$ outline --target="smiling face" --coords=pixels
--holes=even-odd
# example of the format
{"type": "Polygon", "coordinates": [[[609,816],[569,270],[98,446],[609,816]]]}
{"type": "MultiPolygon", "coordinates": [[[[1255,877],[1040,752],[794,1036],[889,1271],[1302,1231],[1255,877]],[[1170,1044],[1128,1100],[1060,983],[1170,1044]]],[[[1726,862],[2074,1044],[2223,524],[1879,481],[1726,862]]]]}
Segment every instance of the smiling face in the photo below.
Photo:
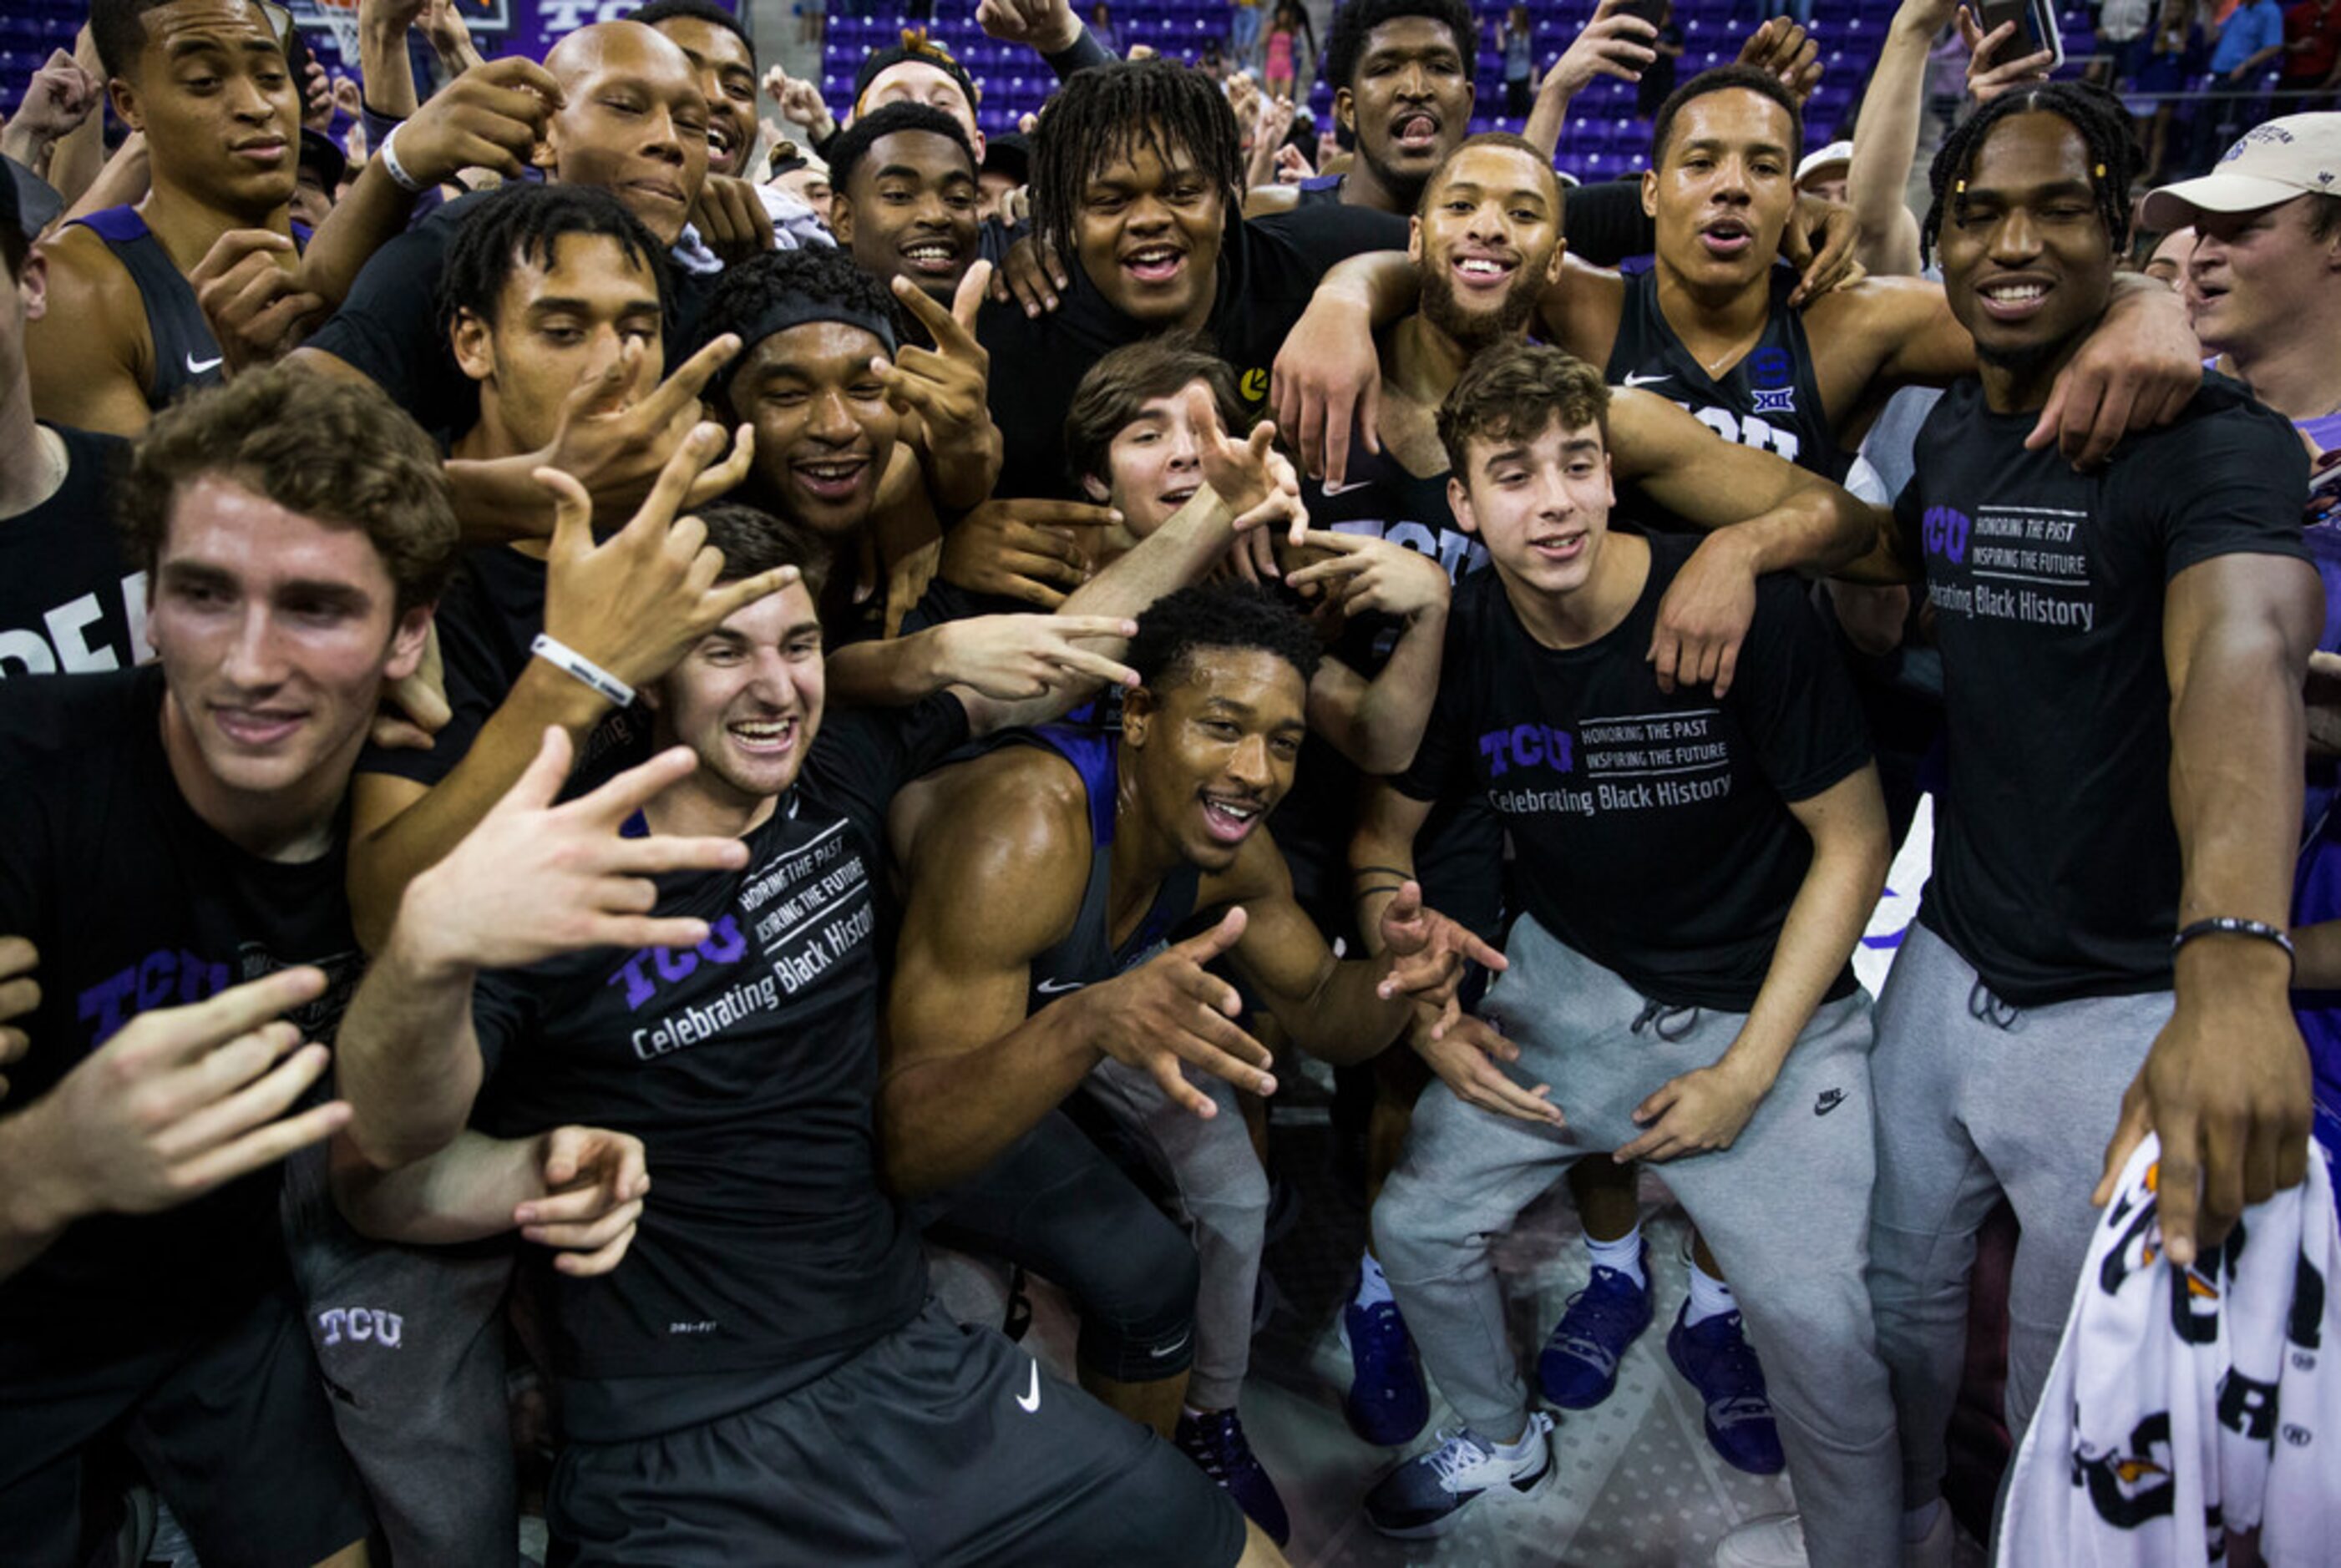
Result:
{"type": "Polygon", "coordinates": [[[1337,119],[1355,132],[1360,157],[1404,211],[1411,209],[1412,196],[1468,134],[1476,89],[1465,74],[1460,49],[1446,25],[1429,17],[1407,16],[1388,21],[1367,33],[1351,84],[1336,86],[1334,107],[1337,119]]]}
{"type": "Polygon", "coordinates": [[[977,176],[965,151],[942,134],[907,129],[880,137],[853,168],[850,185],[832,211],[832,232],[861,268],[883,282],[902,275],[946,307],[978,251],[980,222],[977,176]]]}
{"type": "Polygon", "coordinates": [[[301,102],[280,42],[258,8],[245,0],[174,0],[143,14],[144,43],[127,76],[110,83],[115,108],[126,124],[144,132],[155,184],[260,222],[290,201],[295,187],[301,102]]]}
{"type": "Polygon", "coordinates": [[[1467,147],[1444,165],[1412,225],[1409,253],[1422,269],[1421,313],[1435,326],[1462,345],[1483,345],[1519,332],[1533,313],[1545,289],[1559,282],[1562,264],[1559,186],[1547,167],[1518,147],[1489,145],[1467,147]]]}
{"type": "Polygon", "coordinates": [[[745,350],[727,393],[734,419],[755,426],[755,473],[782,515],[833,540],[848,535],[864,526],[876,500],[881,481],[895,452],[900,420],[870,362],[885,352],[883,342],[866,329],[833,322],[812,322],[774,332],[745,350]]]}
{"type": "Polygon", "coordinates": [[[2312,224],[2316,198],[2306,195],[2269,207],[2241,213],[2199,213],[2195,246],[2186,266],[2195,328],[2207,349],[2231,353],[2246,363],[2276,348],[2306,321],[2328,319],[2334,310],[2336,280],[2341,280],[2341,231],[2319,239],[2312,224]]]}
{"type": "Polygon", "coordinates": [[[1122,738],[1136,808],[1151,829],[1174,843],[1186,861],[1210,873],[1232,866],[1242,845],[1290,788],[1305,730],[1306,684],[1299,670],[1286,660],[1261,650],[1199,648],[1188,653],[1152,686],[1131,692],[1125,700],[1122,738]]]}
{"type": "Polygon", "coordinates": [[[708,107],[696,71],[680,48],[651,28],[630,21],[593,25],[569,35],[547,55],[545,65],[564,89],[565,106],[550,120],[536,162],[563,184],[602,186],[614,193],[664,245],[675,243],[702,187],[708,167],[708,107]]]}
{"type": "Polygon", "coordinates": [[[1642,174],[1645,209],[1657,220],[1657,255],[1660,268],[1689,284],[1707,289],[1737,289],[1761,283],[1772,263],[1796,198],[1791,180],[1794,126],[1787,109],[1764,94],[1736,86],[1706,93],[1682,104],[1671,126],[1659,166],[1642,174]]]}
{"type": "Polygon", "coordinates": [[[1461,529],[1479,535],[1509,590],[1561,597],[1583,588],[1593,579],[1614,499],[1609,461],[1599,426],[1571,427],[1556,417],[1532,436],[1473,437],[1467,445],[1467,473],[1449,479],[1449,503],[1461,529]]]}
{"type": "Polygon", "coordinates": [[[2116,256],[2092,181],[2090,154],[2081,133],[2060,116],[2041,111],[2012,114],[1991,127],[1968,164],[1963,194],[1946,213],[1938,248],[1948,303],[1987,365],[2025,372],[2060,358],[2103,313],[2110,295],[2116,256]]]}
{"type": "Polygon", "coordinates": [[[655,711],[655,730],[659,745],[685,744],[698,756],[700,767],[681,788],[700,791],[723,806],[751,812],[784,792],[795,780],[819,728],[824,704],[825,675],[821,628],[814,600],[801,583],[794,584],[735,612],[694,646],[675,669],[644,693],[655,711]]]}
{"type": "Polygon", "coordinates": [[[702,18],[672,15],[654,25],[655,30],[681,48],[696,72],[708,110],[708,171],[735,177],[752,150],[758,132],[756,107],[757,79],[754,61],[747,45],[731,30],[702,18]]]}
{"type": "Polygon", "coordinates": [[[174,501],[152,580],[148,635],[161,657],[169,692],[164,725],[175,763],[192,763],[224,795],[248,799],[303,793],[327,772],[344,778],[367,734],[383,682],[410,674],[419,660],[428,622],[427,608],[398,614],[393,580],[364,530],[296,514],[224,475],[205,474],[182,486],[174,501]]]}
{"type": "Polygon", "coordinates": [[[503,289],[493,324],[464,310],[451,327],[451,343],[460,368],[481,385],[481,431],[493,451],[517,453],[548,446],[558,430],[566,401],[578,386],[598,378],[631,347],[638,351],[633,378],[623,402],[630,403],[655,388],[662,367],[662,319],[657,283],[645,259],[629,256],[619,240],[605,234],[569,233],[553,239],[550,266],[538,258],[521,257],[503,289]]]}
{"type": "Polygon", "coordinates": [[[1212,303],[1226,217],[1225,201],[1218,184],[1185,148],[1167,144],[1158,136],[1140,135],[1085,182],[1074,222],[1076,249],[1084,272],[1111,305],[1130,317],[1154,326],[1200,325],[1212,303]]]}
{"type": "Polygon", "coordinates": [[[2147,274],[2185,294],[2188,263],[2196,244],[2197,236],[2193,226],[2175,230],[2161,236],[2141,270],[2147,274]]]}
{"type": "Polygon", "coordinates": [[[1211,397],[1210,383],[1199,378],[1171,395],[1147,400],[1132,420],[1113,436],[1108,449],[1108,476],[1088,476],[1083,483],[1093,500],[1121,511],[1127,531],[1136,539],[1150,536],[1190,500],[1202,484],[1201,445],[1187,408],[1188,396],[1196,389],[1211,397]]]}

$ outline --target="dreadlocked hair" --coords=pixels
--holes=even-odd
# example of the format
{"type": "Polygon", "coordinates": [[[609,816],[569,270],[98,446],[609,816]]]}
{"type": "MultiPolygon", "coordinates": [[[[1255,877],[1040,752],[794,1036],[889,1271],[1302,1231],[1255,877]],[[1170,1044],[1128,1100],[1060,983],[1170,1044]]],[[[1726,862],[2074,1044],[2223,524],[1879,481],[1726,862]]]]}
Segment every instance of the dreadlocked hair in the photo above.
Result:
{"type": "Polygon", "coordinates": [[[1042,110],[1031,136],[1031,188],[1034,220],[1040,237],[1068,257],[1076,254],[1075,223],[1087,183],[1114,162],[1148,147],[1167,164],[1180,153],[1219,187],[1227,212],[1237,212],[1242,197],[1240,134],[1227,98],[1206,74],[1174,61],[1158,58],[1094,66],[1069,77],[1042,110]]]}
{"type": "Polygon", "coordinates": [[[2118,100],[2102,87],[2081,82],[2051,82],[2006,93],[1985,104],[1947,134],[1929,169],[1932,200],[1919,229],[1922,260],[1931,261],[1945,221],[1957,221],[1966,205],[1966,181],[1976,155],[1993,128],[2012,115],[2044,112],[2063,119],[2081,135],[2090,158],[2092,184],[2113,253],[2119,254],[2127,239],[2130,224],[2130,189],[2140,158],[2128,115],[2118,100]]]}

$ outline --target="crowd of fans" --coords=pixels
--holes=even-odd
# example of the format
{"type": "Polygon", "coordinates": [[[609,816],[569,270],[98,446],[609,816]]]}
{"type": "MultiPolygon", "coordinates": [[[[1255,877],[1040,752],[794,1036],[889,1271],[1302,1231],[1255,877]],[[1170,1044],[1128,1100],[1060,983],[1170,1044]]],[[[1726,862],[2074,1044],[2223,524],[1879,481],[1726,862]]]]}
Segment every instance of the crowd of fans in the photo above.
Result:
{"type": "Polygon", "coordinates": [[[1904,0],[1844,143],[1803,144],[1819,47],[1792,14],[1753,25],[1737,60],[1651,92],[1648,173],[1566,190],[1553,158],[1587,84],[1671,80],[1667,8],[1602,0],[1555,62],[1532,59],[1523,8],[1476,17],[1462,0],[1348,0],[1322,40],[1336,126],[1297,135],[1292,97],[1321,62],[1301,8],[1240,4],[1221,65],[1121,56],[1107,5],[981,0],[983,29],[1060,79],[1020,132],[986,136],[971,72],[914,29],[862,62],[847,102],[773,67],[712,0],[658,0],[523,57],[483,59],[445,0],[363,0],[355,74],[337,80],[256,0],[95,0],[0,134],[0,1558],[48,1568],[136,1560],[164,1510],[204,1564],[509,1563],[537,1451],[553,1563],[1278,1563],[1293,1526],[1241,1423],[1276,1158],[1261,1107],[1313,1057],[1351,1087],[1371,1229],[1340,1313],[1348,1424],[1385,1460],[1357,1505],[1387,1535],[1432,1536],[1546,1491],[1556,1414],[1600,1405],[1655,1314],[1641,1167],[1689,1216],[1689,1296],[1661,1337],[1721,1464],[1788,1479],[1798,1507],[1712,1543],[1725,1568],[1969,1561],[2330,1563],[2341,1548],[2340,1391],[2316,1349],[2341,1324],[2329,1158],[2341,1143],[2341,613],[2331,504],[2341,472],[2341,141],[2330,5],[2099,18],[2139,92],[2196,49],[2224,81],[2279,80],[2206,174],[2177,179],[2206,119],[2124,99],[1944,0],[1904,0]],[[929,1246],[1011,1264],[1061,1286],[1080,1324],[1070,1378],[930,1294],[929,1246]],[[1583,1226],[1585,1285],[1539,1344],[1517,1344],[1491,1248],[1532,1202],[1565,1184],[1583,1226]],[[2013,1462],[1999,1510],[1947,1506],[1953,1407],[1974,1348],[1999,1366],[2013,1462]],[[1849,963],[1928,799],[1931,876],[1878,997],[1849,963]],[[1525,131],[1469,134],[1483,47],[1525,131]],[[2020,1230],[1997,1289],[1977,1275],[2003,1208],[2020,1230]]]}

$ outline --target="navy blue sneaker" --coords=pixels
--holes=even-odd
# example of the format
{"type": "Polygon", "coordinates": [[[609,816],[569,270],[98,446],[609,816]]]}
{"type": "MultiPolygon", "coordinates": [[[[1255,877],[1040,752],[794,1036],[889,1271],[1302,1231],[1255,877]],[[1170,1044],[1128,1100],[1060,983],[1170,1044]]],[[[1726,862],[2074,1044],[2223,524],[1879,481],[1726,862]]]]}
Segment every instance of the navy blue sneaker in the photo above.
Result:
{"type": "Polygon", "coordinates": [[[1344,1309],[1341,1338],[1353,1362],[1353,1378],[1343,1404],[1351,1429],[1364,1441],[1379,1447],[1400,1447],[1412,1441],[1428,1423],[1428,1394],[1413,1342],[1395,1302],[1387,1301],[1361,1306],[1353,1298],[1344,1309]]]}
{"type": "Polygon", "coordinates": [[[1280,1547],[1290,1539],[1290,1528],[1288,1513],[1275,1485],[1251,1452],[1234,1409],[1192,1415],[1182,1413],[1175,1430],[1175,1444],[1201,1470],[1233,1498],[1247,1515],[1280,1547]]]}
{"type": "Polygon", "coordinates": [[[1484,1495],[1502,1501],[1532,1499],[1545,1489],[1555,1472],[1548,1438],[1554,1423],[1549,1415],[1539,1411],[1529,1415],[1527,1435],[1534,1439],[1526,1456],[1511,1462],[1497,1456],[1492,1443],[1466,1428],[1439,1432],[1436,1447],[1400,1464],[1375,1484],[1365,1501],[1369,1523],[1382,1534],[1410,1539],[1435,1536],[1453,1527],[1467,1506],[1484,1495]]]}
{"type": "Polygon", "coordinates": [[[1744,1335],[1740,1315],[1734,1310],[1692,1326],[1684,1322],[1688,1303],[1670,1330],[1667,1345],[1670,1359],[1698,1391],[1704,1404],[1706,1434],[1718,1454],[1735,1468],[1753,1474],[1775,1474],[1785,1465],[1762,1369],[1744,1335]]]}
{"type": "MultiPolygon", "coordinates": [[[[1622,1355],[1651,1322],[1654,1309],[1647,1284],[1638,1285],[1623,1272],[1596,1265],[1587,1287],[1570,1297],[1566,1311],[1550,1335],[1538,1361],[1539,1384],[1546,1398],[1561,1408],[1580,1410],[1598,1406],[1613,1393],[1622,1355]]],[[[1649,1245],[1643,1243],[1642,1262],[1647,1280],[1649,1245]]]]}

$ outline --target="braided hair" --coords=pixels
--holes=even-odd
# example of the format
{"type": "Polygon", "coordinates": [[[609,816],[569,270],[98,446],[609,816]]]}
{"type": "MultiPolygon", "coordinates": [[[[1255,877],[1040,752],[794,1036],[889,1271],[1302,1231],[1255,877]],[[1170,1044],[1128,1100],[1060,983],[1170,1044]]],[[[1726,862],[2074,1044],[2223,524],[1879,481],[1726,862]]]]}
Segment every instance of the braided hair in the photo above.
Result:
{"type": "Polygon", "coordinates": [[[1082,70],[1067,79],[1041,112],[1031,138],[1031,190],[1034,219],[1039,236],[1069,258],[1076,253],[1075,224],[1088,182],[1115,161],[1148,146],[1167,163],[1182,151],[1204,175],[1217,184],[1227,213],[1238,212],[1242,199],[1240,135],[1232,110],[1218,85],[1202,73],[1173,61],[1161,58],[1119,62],[1082,70]]]}
{"type": "Polygon", "coordinates": [[[2079,82],[2051,82],[2006,93],[1985,104],[1947,134],[1929,168],[1932,200],[1920,226],[1921,259],[1931,261],[1945,221],[1957,221],[1966,205],[1966,182],[1976,154],[1993,128],[2009,116],[2027,113],[2047,113],[2063,119],[2080,134],[2087,150],[2097,207],[2116,254],[2126,245],[2130,225],[2130,188],[2140,162],[2128,115],[2117,98],[2101,87],[2079,82]]]}

